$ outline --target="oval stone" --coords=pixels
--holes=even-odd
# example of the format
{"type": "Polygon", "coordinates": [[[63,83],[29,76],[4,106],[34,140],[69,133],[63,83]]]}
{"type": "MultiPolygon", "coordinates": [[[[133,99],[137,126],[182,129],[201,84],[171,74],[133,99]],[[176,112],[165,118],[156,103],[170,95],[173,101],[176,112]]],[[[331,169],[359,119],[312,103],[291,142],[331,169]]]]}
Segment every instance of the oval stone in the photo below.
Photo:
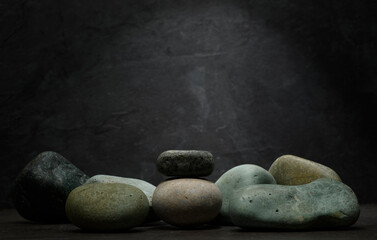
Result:
{"type": "Polygon", "coordinates": [[[158,157],[156,165],[159,172],[167,176],[192,177],[196,177],[207,176],[211,174],[214,168],[214,162],[213,157],[211,153],[207,151],[189,150],[170,150],[162,153],[158,157]]]}
{"type": "Polygon", "coordinates": [[[81,186],[73,190],[68,196],[66,204],[66,214],[70,221],[81,229],[92,231],[102,231],[125,230],[140,225],[146,220],[149,210],[148,199],[142,191],[135,187],[130,185],[119,183],[89,183],[81,186]]]}
{"type": "Polygon", "coordinates": [[[295,186],[263,184],[247,187],[238,190],[230,200],[229,209],[231,220],[236,225],[245,228],[262,228],[285,229],[333,228],[334,227],[343,227],[351,225],[357,221],[360,211],[357,198],[353,191],[346,185],[341,182],[332,179],[322,178],[308,184],[295,186]]]}
{"type": "Polygon", "coordinates": [[[266,170],[259,166],[251,164],[244,164],[235,167],[229,170],[222,175],[215,183],[219,188],[221,192],[223,200],[221,209],[219,214],[216,219],[216,221],[222,224],[232,224],[230,219],[229,212],[229,200],[236,190],[244,187],[253,185],[258,184],[276,184],[274,177],[266,170]]]}
{"type": "Polygon", "coordinates": [[[87,180],[86,183],[107,183],[121,183],[131,185],[138,188],[138,189],[142,190],[147,197],[149,201],[151,207],[153,194],[156,188],[155,186],[143,180],[139,179],[131,178],[127,178],[115,176],[107,175],[95,175],[87,180]]]}
{"type": "Polygon", "coordinates": [[[222,200],[220,191],[214,183],[201,179],[183,178],[181,179],[177,179],[165,181],[158,185],[154,193],[152,201],[152,205],[155,212],[162,220],[172,225],[180,227],[192,227],[207,223],[214,219],[218,213],[221,207],[222,200]]]}
{"type": "Polygon", "coordinates": [[[136,187],[142,191],[144,192],[148,199],[150,208],[149,213],[149,217],[148,215],[147,221],[157,221],[158,219],[156,215],[154,213],[152,207],[152,200],[153,194],[156,188],[155,186],[143,180],[139,179],[131,178],[127,178],[115,176],[107,175],[96,175],[87,180],[86,184],[91,183],[121,183],[130,185],[136,187]]]}
{"type": "Polygon", "coordinates": [[[287,185],[300,185],[308,183],[320,178],[330,178],[338,181],[342,181],[341,180],[337,173],[328,167],[323,165],[306,159],[291,155],[283,155],[275,160],[268,171],[273,175],[275,179],[278,184],[287,185]]]}
{"type": "Polygon", "coordinates": [[[26,219],[33,221],[50,223],[59,222],[68,222],[65,212],[65,203],[69,193],[75,188],[85,183],[88,178],[88,176],[61,155],[55,152],[49,151],[41,153],[28,163],[19,174],[16,179],[11,192],[12,201],[19,214],[26,219]]]}

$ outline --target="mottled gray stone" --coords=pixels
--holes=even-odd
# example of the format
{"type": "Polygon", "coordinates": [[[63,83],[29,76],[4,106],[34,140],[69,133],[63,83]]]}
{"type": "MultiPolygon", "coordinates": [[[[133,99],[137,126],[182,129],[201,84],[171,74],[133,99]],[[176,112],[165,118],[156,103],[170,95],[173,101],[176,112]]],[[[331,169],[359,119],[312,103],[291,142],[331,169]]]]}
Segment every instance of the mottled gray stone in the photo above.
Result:
{"type": "Polygon", "coordinates": [[[229,216],[229,200],[236,190],[245,187],[257,184],[276,184],[274,177],[266,170],[259,166],[251,164],[244,164],[232,168],[223,174],[215,183],[219,188],[221,192],[223,200],[221,209],[219,214],[216,219],[216,222],[222,224],[231,225],[232,223],[229,216]]]}
{"type": "Polygon", "coordinates": [[[156,165],[159,172],[167,176],[192,177],[196,177],[207,176],[211,174],[214,168],[214,162],[213,157],[211,153],[207,151],[189,150],[170,150],[162,153],[158,157],[156,165]]]}
{"type": "Polygon", "coordinates": [[[145,194],[139,189],[131,185],[120,183],[89,183],[81,186],[73,190],[68,196],[66,204],[66,214],[70,221],[81,229],[92,231],[109,231],[126,230],[141,225],[147,218],[149,210],[148,200],[145,194]]]}
{"type": "Polygon", "coordinates": [[[127,178],[115,176],[105,175],[96,175],[87,180],[86,184],[99,182],[100,183],[121,183],[130,185],[136,187],[142,191],[144,192],[148,199],[150,208],[149,215],[147,220],[149,221],[153,221],[158,220],[157,216],[154,214],[152,206],[152,200],[153,194],[156,188],[157,187],[143,180],[139,179],[131,178],[127,178]]]}
{"type": "Polygon", "coordinates": [[[48,222],[63,222],[67,221],[64,209],[66,199],[69,193],[75,188],[83,184],[89,178],[81,170],[76,167],[69,161],[59,154],[55,152],[48,151],[41,153],[28,163],[18,175],[12,188],[11,197],[15,207],[21,216],[31,221],[48,222]]]}
{"type": "Polygon", "coordinates": [[[346,185],[341,182],[327,178],[322,178],[308,184],[295,186],[263,184],[251,186],[240,189],[234,193],[230,201],[229,207],[229,211],[232,222],[236,225],[245,228],[262,228],[285,229],[329,228],[350,226],[356,222],[360,212],[357,198],[353,191],[346,185]]]}

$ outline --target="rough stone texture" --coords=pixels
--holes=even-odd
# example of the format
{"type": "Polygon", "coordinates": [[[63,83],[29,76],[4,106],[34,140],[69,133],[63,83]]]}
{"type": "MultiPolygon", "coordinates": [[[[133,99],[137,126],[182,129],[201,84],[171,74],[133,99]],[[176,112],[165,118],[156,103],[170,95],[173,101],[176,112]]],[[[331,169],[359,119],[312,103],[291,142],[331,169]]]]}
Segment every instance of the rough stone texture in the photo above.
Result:
{"type": "Polygon", "coordinates": [[[139,189],[133,186],[121,183],[89,183],[81,186],[73,190],[68,196],[66,204],[66,214],[70,221],[77,226],[85,230],[94,231],[105,231],[126,230],[142,224],[148,216],[149,208],[148,200],[145,194],[139,189]]]}
{"type": "Polygon", "coordinates": [[[67,221],[64,209],[66,199],[71,191],[75,188],[83,184],[89,178],[81,170],[76,167],[69,161],[59,154],[55,152],[47,151],[49,152],[42,152],[26,165],[17,177],[12,189],[12,201],[19,214],[25,218],[32,221],[49,222],[58,222],[67,221]]]}
{"type": "Polygon", "coordinates": [[[149,215],[147,221],[153,221],[158,220],[157,216],[154,213],[152,206],[152,200],[153,194],[156,188],[155,186],[147,182],[140,179],[131,178],[127,178],[115,176],[105,175],[96,175],[87,180],[86,184],[90,183],[94,183],[98,182],[103,183],[121,183],[130,185],[138,188],[139,189],[144,192],[148,199],[150,208],[149,215]]]}
{"type": "Polygon", "coordinates": [[[194,227],[209,222],[215,218],[221,207],[222,202],[221,193],[217,186],[213,183],[202,179],[183,178],[181,179],[169,180],[161,183],[156,189],[152,200],[155,213],[164,221],[172,225],[180,227],[194,227]]]}
{"type": "Polygon", "coordinates": [[[342,181],[341,180],[337,173],[328,167],[323,165],[306,159],[291,155],[283,155],[274,161],[269,170],[269,172],[273,175],[275,179],[278,184],[287,185],[299,185],[309,183],[317,179],[322,178],[330,178],[338,181],[342,181]]]}
{"type": "Polygon", "coordinates": [[[189,150],[171,150],[161,153],[158,158],[156,164],[159,172],[167,176],[195,177],[207,176],[211,174],[214,168],[214,162],[213,157],[211,153],[207,151],[189,150]]]}
{"type": "Polygon", "coordinates": [[[274,177],[266,170],[259,166],[251,164],[243,164],[230,169],[221,176],[215,183],[219,188],[221,192],[223,201],[222,202],[222,206],[219,214],[216,219],[216,222],[222,224],[232,224],[229,215],[229,200],[233,195],[237,189],[257,184],[276,184],[274,177]]]}
{"type": "Polygon", "coordinates": [[[235,193],[231,199],[229,207],[230,216],[233,223],[238,226],[245,228],[265,228],[288,229],[299,229],[322,228],[344,227],[354,224],[358,219],[360,210],[357,198],[353,191],[346,185],[341,182],[332,179],[322,178],[308,184],[296,186],[261,184],[240,189],[235,193]]]}

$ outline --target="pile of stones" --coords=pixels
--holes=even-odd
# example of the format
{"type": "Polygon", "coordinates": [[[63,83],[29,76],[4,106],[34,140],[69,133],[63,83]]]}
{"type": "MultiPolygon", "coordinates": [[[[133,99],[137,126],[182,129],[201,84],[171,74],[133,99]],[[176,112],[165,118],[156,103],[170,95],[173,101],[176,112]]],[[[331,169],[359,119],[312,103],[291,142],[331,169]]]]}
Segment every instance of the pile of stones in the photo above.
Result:
{"type": "Polygon", "coordinates": [[[214,162],[212,154],[206,151],[187,151],[171,150],[162,153],[157,160],[157,170],[166,176],[176,177],[178,178],[169,179],[158,185],[153,195],[152,204],[154,210],[157,216],[167,223],[180,227],[192,227],[211,222],[217,215],[222,205],[222,198],[219,188],[213,183],[207,180],[198,178],[207,176],[211,174],[214,168],[214,162]]]}
{"type": "Polygon", "coordinates": [[[212,153],[205,151],[196,151],[170,150],[160,154],[157,160],[157,170],[169,178],[156,186],[139,179],[102,175],[97,175],[90,178],[61,155],[54,152],[43,152],[26,165],[17,177],[12,190],[12,198],[14,205],[22,217],[31,221],[46,223],[71,222],[83,230],[94,231],[121,231],[160,220],[177,227],[184,228],[198,227],[204,224],[223,225],[233,225],[247,229],[265,228],[270,229],[291,229],[295,230],[344,227],[352,225],[357,221],[360,211],[356,195],[348,186],[343,183],[337,173],[325,166],[312,161],[291,155],[284,155],[275,160],[268,171],[257,165],[245,164],[237,166],[227,171],[214,183],[204,178],[211,174],[215,168],[212,153]]]}

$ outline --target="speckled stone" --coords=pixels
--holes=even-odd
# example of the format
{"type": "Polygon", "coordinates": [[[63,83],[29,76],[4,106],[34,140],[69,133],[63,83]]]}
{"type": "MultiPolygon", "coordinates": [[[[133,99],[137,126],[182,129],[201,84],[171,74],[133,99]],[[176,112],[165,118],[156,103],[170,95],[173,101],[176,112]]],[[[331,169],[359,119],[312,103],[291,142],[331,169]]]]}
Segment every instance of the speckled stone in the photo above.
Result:
{"type": "Polygon", "coordinates": [[[104,183],[122,183],[131,185],[138,188],[138,189],[142,190],[149,200],[150,206],[152,205],[152,200],[153,194],[156,188],[157,187],[143,180],[139,179],[131,178],[127,178],[115,176],[107,175],[95,175],[86,181],[86,183],[97,183],[95,182],[104,183]]]}
{"type": "Polygon", "coordinates": [[[229,170],[222,175],[215,183],[219,188],[221,192],[223,200],[221,209],[219,214],[216,219],[216,223],[222,224],[231,225],[232,223],[230,219],[229,212],[229,200],[236,190],[248,186],[258,184],[276,184],[275,180],[271,174],[266,170],[259,166],[251,164],[244,164],[235,167],[229,170]]]}
{"type": "Polygon", "coordinates": [[[53,222],[68,222],[64,208],[66,199],[71,191],[75,188],[83,184],[89,178],[81,170],[76,167],[69,161],[59,154],[55,152],[48,151],[38,154],[33,160],[29,162],[19,174],[16,179],[11,192],[12,201],[19,214],[26,219],[33,221],[52,223],[53,222]]]}
{"type": "Polygon", "coordinates": [[[346,185],[341,182],[327,178],[322,178],[308,184],[295,186],[264,184],[252,186],[240,189],[234,194],[230,201],[229,208],[230,216],[233,223],[238,226],[245,228],[262,228],[285,229],[302,229],[343,227],[353,225],[357,220],[360,212],[357,198],[353,191],[346,185]]]}
{"type": "Polygon", "coordinates": [[[159,172],[167,176],[192,177],[198,177],[207,176],[211,174],[214,168],[214,162],[213,157],[211,153],[207,151],[189,150],[170,150],[162,153],[158,157],[156,165],[159,172]]]}
{"type": "Polygon", "coordinates": [[[148,199],[142,191],[135,187],[127,184],[119,183],[89,183],[81,186],[73,190],[68,196],[66,204],[66,214],[70,221],[77,226],[82,229],[90,231],[113,231],[126,230],[141,225],[146,219],[148,215],[149,209],[148,199]]]}
{"type": "Polygon", "coordinates": [[[152,200],[153,194],[156,188],[155,186],[143,180],[139,179],[131,178],[127,178],[115,176],[107,175],[96,175],[87,180],[86,184],[99,182],[100,183],[119,183],[128,184],[137,188],[144,192],[148,199],[150,208],[149,215],[147,219],[149,221],[154,221],[158,220],[157,216],[154,214],[152,206],[152,200]]]}
{"type": "Polygon", "coordinates": [[[315,162],[306,159],[291,155],[283,155],[274,161],[269,170],[269,172],[273,175],[275,179],[278,184],[287,185],[299,185],[309,183],[317,179],[322,178],[330,178],[338,181],[342,181],[341,180],[337,173],[331,169],[325,166],[315,162]]]}
{"type": "Polygon", "coordinates": [[[208,223],[216,217],[221,207],[222,200],[220,191],[214,183],[201,179],[185,178],[177,179],[165,181],[158,185],[154,193],[152,201],[152,205],[156,214],[164,221],[172,225],[180,227],[193,227],[208,223]]]}

